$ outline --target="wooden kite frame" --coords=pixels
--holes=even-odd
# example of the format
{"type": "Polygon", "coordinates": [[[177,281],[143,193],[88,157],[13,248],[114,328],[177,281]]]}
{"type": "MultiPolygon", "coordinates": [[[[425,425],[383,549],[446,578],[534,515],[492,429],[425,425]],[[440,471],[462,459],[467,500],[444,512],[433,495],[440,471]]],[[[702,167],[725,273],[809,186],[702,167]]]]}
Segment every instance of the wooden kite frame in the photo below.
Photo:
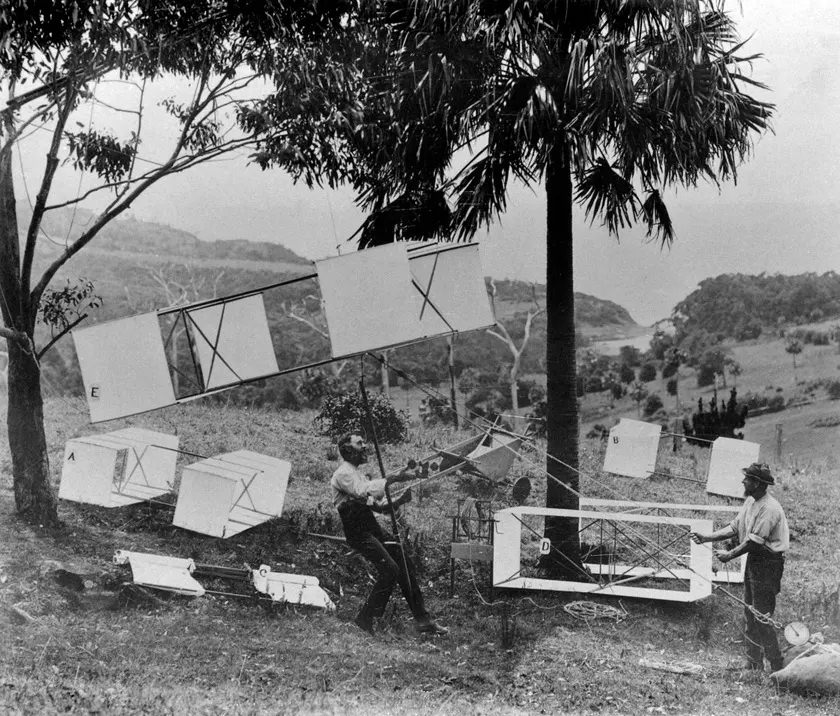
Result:
{"type": "MultiPolygon", "coordinates": [[[[740,506],[728,505],[698,504],[687,504],[627,501],[593,498],[580,498],[579,503],[581,507],[604,508],[619,508],[628,513],[661,515],[671,517],[673,512],[726,513],[734,516],[740,510],[740,506]]],[[[737,559],[737,564],[726,563],[723,570],[713,571],[713,581],[717,583],[734,584],[740,584],[744,582],[746,559],[742,557],[737,559]]],[[[711,545],[707,545],[707,549],[711,549],[711,545]]],[[[587,567],[595,567],[587,563],[587,567]]]]}
{"type": "Polygon", "coordinates": [[[697,601],[709,596],[712,591],[712,552],[706,547],[693,543],[688,536],[689,531],[708,532],[712,530],[712,521],[707,519],[691,519],[592,511],[519,506],[498,511],[494,514],[495,526],[493,565],[493,588],[540,590],[594,594],[609,596],[641,598],[685,603],[697,601]],[[686,529],[685,540],[689,549],[689,567],[681,569],[658,569],[647,567],[616,565],[605,565],[615,571],[621,570],[622,582],[626,582],[645,577],[661,579],[670,571],[670,576],[687,582],[688,591],[629,586],[625,583],[605,583],[549,579],[517,576],[521,573],[521,539],[524,516],[545,517],[561,517],[610,523],[651,524],[682,526],[686,529]]]}

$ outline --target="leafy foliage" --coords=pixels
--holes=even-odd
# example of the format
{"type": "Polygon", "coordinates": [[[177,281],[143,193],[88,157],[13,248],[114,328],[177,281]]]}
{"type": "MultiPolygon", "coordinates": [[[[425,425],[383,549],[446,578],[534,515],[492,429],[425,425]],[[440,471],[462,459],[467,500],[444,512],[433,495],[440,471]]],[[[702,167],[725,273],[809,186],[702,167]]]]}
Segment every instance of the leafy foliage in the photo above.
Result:
{"type": "Polygon", "coordinates": [[[657,375],[657,369],[656,364],[649,362],[642,365],[639,371],[639,380],[643,382],[649,382],[655,380],[657,375]]]}
{"type": "Polygon", "coordinates": [[[627,366],[633,368],[641,365],[641,352],[637,347],[626,345],[619,348],[619,360],[622,366],[627,366]]]}
{"type": "Polygon", "coordinates": [[[682,344],[688,336],[702,331],[742,340],[758,337],[763,331],[776,328],[780,321],[799,324],[811,321],[815,311],[822,317],[840,316],[840,274],[831,271],[823,274],[809,273],[789,276],[760,274],[756,275],[726,274],[701,281],[699,287],[674,307],[673,317],[677,330],[678,341],[682,344]]]}
{"type": "Polygon", "coordinates": [[[66,330],[73,321],[82,317],[82,312],[85,308],[96,309],[102,305],[102,297],[94,293],[95,287],[92,281],[84,278],[80,278],[74,283],[67,279],[64,287],[60,289],[49,288],[45,291],[39,307],[38,317],[41,322],[50,327],[53,334],[66,330]]]}
{"type": "Polygon", "coordinates": [[[619,379],[622,384],[629,384],[636,380],[636,374],[632,367],[626,364],[622,364],[619,369],[619,379]]]}
{"type": "Polygon", "coordinates": [[[819,330],[799,328],[786,332],[786,337],[797,339],[803,344],[820,345],[829,345],[831,342],[831,336],[829,332],[819,330]]]}
{"type": "Polygon", "coordinates": [[[759,393],[748,392],[742,397],[741,402],[748,407],[751,412],[761,409],[765,412],[777,412],[785,409],[786,405],[786,400],[780,388],[778,391],[759,393]]]}
{"type": "Polygon", "coordinates": [[[314,425],[319,432],[337,438],[345,433],[356,432],[371,440],[373,436],[370,429],[371,421],[377,438],[381,443],[399,443],[406,439],[408,432],[408,415],[394,407],[390,400],[382,394],[372,394],[368,396],[370,412],[370,421],[365,411],[362,397],[359,392],[345,392],[340,394],[327,395],[323,402],[319,413],[314,420],[314,425]]]}
{"type": "Polygon", "coordinates": [[[325,371],[318,369],[309,369],[302,372],[298,379],[296,388],[302,399],[303,404],[307,406],[313,406],[319,404],[324,398],[337,392],[340,388],[340,381],[334,376],[328,375],[325,371]]]}
{"type": "Polygon", "coordinates": [[[137,143],[135,136],[128,143],[122,143],[112,135],[94,130],[86,132],[67,133],[66,137],[68,142],[68,159],[75,169],[91,172],[111,183],[124,177],[130,171],[136,152],[137,143]]]}
{"type": "Polygon", "coordinates": [[[428,396],[422,400],[419,410],[420,419],[422,424],[427,427],[443,424],[452,423],[455,417],[450,402],[444,396],[428,396]]]}
{"type": "Polygon", "coordinates": [[[643,410],[643,415],[647,417],[651,416],[664,407],[661,397],[656,393],[652,393],[647,398],[643,410]]]}
{"type": "Polygon", "coordinates": [[[726,349],[719,347],[705,350],[698,362],[696,375],[697,383],[697,387],[703,387],[714,384],[716,375],[723,375],[725,370],[728,353],[726,349]]]}

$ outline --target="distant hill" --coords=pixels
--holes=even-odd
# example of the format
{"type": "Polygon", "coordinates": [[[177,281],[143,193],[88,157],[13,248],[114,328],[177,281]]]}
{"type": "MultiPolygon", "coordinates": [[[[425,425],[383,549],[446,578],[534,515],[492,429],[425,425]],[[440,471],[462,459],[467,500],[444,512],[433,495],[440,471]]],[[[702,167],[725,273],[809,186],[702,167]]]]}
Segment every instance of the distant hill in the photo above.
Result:
{"type": "MultiPolygon", "coordinates": [[[[167,225],[137,220],[130,215],[126,218],[110,222],[84,251],[130,254],[139,254],[164,260],[211,261],[245,261],[299,265],[304,268],[312,263],[279,244],[238,239],[223,241],[203,241],[193,234],[167,225]]],[[[52,238],[53,242],[42,241],[39,245],[41,252],[49,254],[59,251],[64,241],[76,239],[94,218],[93,212],[81,208],[74,211],[66,208],[46,214],[43,224],[44,231],[52,238]]],[[[29,209],[18,205],[19,224],[28,221],[29,209]]]]}
{"type": "Polygon", "coordinates": [[[701,331],[739,340],[757,338],[761,333],[782,325],[798,325],[825,320],[840,316],[840,276],[832,270],[823,274],[809,273],[796,275],[766,274],[751,275],[739,274],[725,274],[703,280],[698,287],[674,308],[674,322],[680,335],[696,334],[701,331]]]}
{"type": "MultiPolygon", "coordinates": [[[[85,324],[161,309],[176,301],[190,302],[270,285],[313,271],[312,262],[279,245],[245,240],[205,242],[190,233],[168,226],[129,218],[113,222],[92,243],[69,261],[53,282],[53,288],[82,277],[93,281],[103,305],[91,313],[85,324]]],[[[321,333],[325,328],[314,281],[305,281],[264,292],[266,311],[281,369],[329,358],[329,345],[321,333]]],[[[641,329],[622,306],[584,294],[575,294],[579,332],[588,337],[609,338],[628,335],[641,329]]],[[[545,306],[545,286],[510,280],[495,280],[495,311],[516,341],[520,341],[527,311],[536,304],[545,306]]],[[[507,346],[482,330],[457,336],[457,369],[471,367],[492,375],[512,360],[507,346]]],[[[447,342],[437,339],[399,349],[394,363],[421,380],[434,384],[447,378],[447,342]]],[[[79,209],[73,218],[75,228],[69,232],[71,211],[49,213],[44,228],[52,240],[41,242],[36,260],[42,266],[62,252],[65,237],[73,238],[94,216],[79,209]]],[[[82,389],[71,339],[64,339],[45,358],[45,374],[49,382],[73,393],[82,389]]],[[[522,361],[521,374],[542,373],[545,350],[545,319],[543,314],[533,322],[531,340],[522,361]]],[[[288,378],[269,381],[269,388],[274,391],[299,379],[295,373],[288,378]]],[[[263,402],[269,398],[252,396],[255,389],[238,389],[236,398],[263,402]]]]}
{"type": "MultiPolygon", "coordinates": [[[[164,224],[142,221],[130,217],[112,222],[81,252],[68,265],[62,275],[75,278],[83,275],[99,285],[109,284],[114,273],[119,277],[118,284],[131,290],[131,285],[123,280],[127,276],[137,277],[136,268],[149,272],[162,265],[188,265],[196,274],[213,273],[214,280],[220,269],[235,273],[242,282],[238,287],[231,287],[231,292],[262,284],[249,282],[240,272],[268,275],[269,282],[277,279],[277,274],[292,275],[310,271],[313,263],[279,244],[238,239],[210,242],[201,240],[193,234],[164,224]]],[[[631,329],[639,327],[626,309],[616,303],[581,293],[575,293],[575,309],[578,326],[585,334],[609,338],[614,328],[631,329]]],[[[66,209],[46,214],[43,230],[53,239],[53,243],[42,241],[39,247],[42,259],[46,260],[59,253],[66,238],[75,239],[94,217],[93,213],[85,209],[66,209]]],[[[496,280],[496,313],[505,319],[527,311],[535,298],[541,305],[545,305],[545,286],[516,280],[496,280]]],[[[27,217],[25,207],[19,206],[19,214],[22,223],[27,217]]],[[[107,308],[105,314],[114,315],[107,308]]]]}

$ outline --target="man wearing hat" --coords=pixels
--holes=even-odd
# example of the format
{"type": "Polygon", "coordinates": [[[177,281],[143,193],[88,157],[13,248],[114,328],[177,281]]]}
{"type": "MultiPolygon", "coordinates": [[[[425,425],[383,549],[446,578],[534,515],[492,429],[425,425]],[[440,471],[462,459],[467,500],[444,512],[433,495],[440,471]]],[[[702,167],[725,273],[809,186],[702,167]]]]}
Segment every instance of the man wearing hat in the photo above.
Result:
{"type": "Polygon", "coordinates": [[[753,463],[742,470],[745,501],[733,522],[712,534],[691,533],[691,539],[697,544],[735,538],[739,544],[730,550],[715,550],[715,556],[724,563],[746,554],[746,565],[744,581],[745,623],[745,640],[749,669],[763,670],[765,656],[774,672],[783,667],[781,654],[773,625],[768,622],[775,609],[776,597],[780,590],[785,554],[789,546],[789,529],[783,509],[777,500],[767,493],[768,486],[775,483],[769,467],[762,463],[753,463]],[[767,621],[758,617],[756,612],[767,617],[767,621]]]}

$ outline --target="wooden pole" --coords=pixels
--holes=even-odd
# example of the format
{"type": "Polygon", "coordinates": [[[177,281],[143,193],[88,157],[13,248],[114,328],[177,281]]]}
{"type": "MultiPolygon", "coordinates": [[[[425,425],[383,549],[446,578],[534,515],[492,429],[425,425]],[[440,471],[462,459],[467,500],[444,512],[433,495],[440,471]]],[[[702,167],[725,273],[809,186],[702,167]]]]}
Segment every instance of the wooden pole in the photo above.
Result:
{"type": "MultiPolygon", "coordinates": [[[[393,536],[399,548],[406,582],[410,584],[410,576],[405,548],[405,544],[395,512],[391,496],[374,422],[370,408],[364,380],[364,358],[362,355],[361,360],[360,380],[359,385],[363,405],[369,425],[371,438],[373,443],[381,477],[385,482],[384,490],[393,529],[393,536]]],[[[409,589],[405,595],[410,607],[414,609],[413,597],[409,589]]]]}
{"type": "Polygon", "coordinates": [[[777,423],[775,427],[776,429],[776,458],[777,462],[781,462],[782,456],[783,430],[782,423],[777,423]]]}
{"type": "Polygon", "coordinates": [[[454,337],[450,334],[447,339],[448,345],[448,364],[450,383],[450,397],[453,420],[453,425],[457,431],[459,424],[456,393],[455,376],[454,353],[454,337]]]}

